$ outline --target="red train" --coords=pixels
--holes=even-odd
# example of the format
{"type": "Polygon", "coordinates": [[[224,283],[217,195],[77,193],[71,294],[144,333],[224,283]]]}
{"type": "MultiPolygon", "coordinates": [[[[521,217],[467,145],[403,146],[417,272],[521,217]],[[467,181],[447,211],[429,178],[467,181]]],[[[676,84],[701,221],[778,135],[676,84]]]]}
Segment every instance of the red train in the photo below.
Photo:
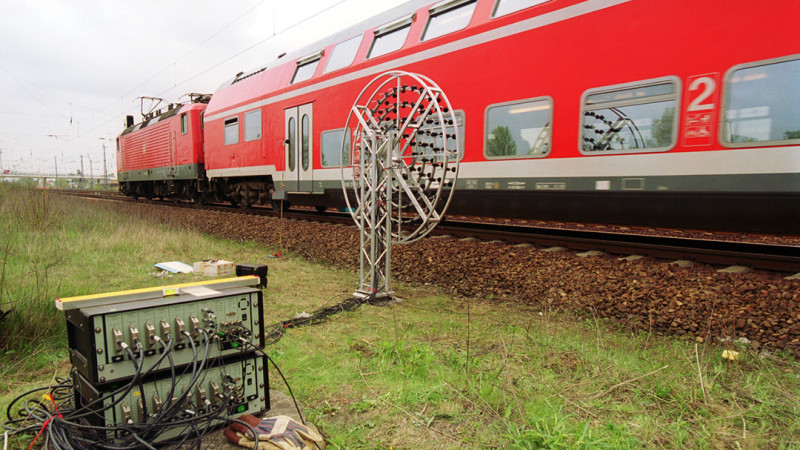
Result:
{"type": "Polygon", "coordinates": [[[133,125],[132,117],[128,115],[128,126],[117,139],[117,167],[120,190],[127,195],[135,197],[154,197],[199,200],[199,193],[204,190],[206,185],[204,164],[203,129],[202,122],[209,96],[193,96],[189,104],[170,104],[165,112],[157,111],[150,115],[143,122],[133,125]]]}
{"type": "Polygon", "coordinates": [[[201,119],[202,105],[186,105],[161,122],[174,123],[166,135],[150,122],[127,129],[119,139],[118,167],[121,190],[129,195],[172,196],[249,205],[282,198],[295,205],[339,206],[343,203],[339,150],[349,109],[363,87],[378,74],[394,69],[427,75],[443,89],[457,113],[461,136],[459,179],[449,212],[499,216],[800,233],[800,42],[797,38],[800,2],[789,0],[754,3],[741,0],[724,2],[622,0],[450,0],[434,3],[423,0],[406,4],[249,73],[241,73],[214,93],[201,119]],[[159,140],[161,149],[180,149],[180,135],[192,140],[191,159],[143,159],[134,141],[159,140]],[[186,110],[190,128],[186,135],[177,132],[178,119],[186,110]]]}

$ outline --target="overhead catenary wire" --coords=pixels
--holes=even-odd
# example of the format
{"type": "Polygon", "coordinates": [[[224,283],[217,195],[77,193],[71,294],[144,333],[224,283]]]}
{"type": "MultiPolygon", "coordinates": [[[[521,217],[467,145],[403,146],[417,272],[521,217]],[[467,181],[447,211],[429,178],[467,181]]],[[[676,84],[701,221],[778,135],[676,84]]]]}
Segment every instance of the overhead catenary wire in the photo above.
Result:
{"type": "MultiPolygon", "coordinates": [[[[168,93],[176,88],[185,84],[211,71],[245,53],[305,23],[310,20],[323,14],[348,0],[340,0],[328,7],[309,16],[279,31],[274,30],[272,35],[260,40],[244,49],[239,51],[179,82],[174,82],[172,86],[159,92],[154,96],[161,96],[168,93]]],[[[152,76],[135,88],[131,90],[122,96],[123,98],[170,68],[181,59],[197,49],[193,49],[182,56],[160,72],[152,76]]],[[[119,120],[119,115],[105,122],[83,133],[89,134],[100,128],[104,127],[115,120],[119,120]]],[[[121,114],[123,115],[133,109],[131,108],[121,114]]],[[[223,28],[227,28],[230,24],[223,28]]],[[[102,109],[110,107],[110,105],[102,109]]]]}

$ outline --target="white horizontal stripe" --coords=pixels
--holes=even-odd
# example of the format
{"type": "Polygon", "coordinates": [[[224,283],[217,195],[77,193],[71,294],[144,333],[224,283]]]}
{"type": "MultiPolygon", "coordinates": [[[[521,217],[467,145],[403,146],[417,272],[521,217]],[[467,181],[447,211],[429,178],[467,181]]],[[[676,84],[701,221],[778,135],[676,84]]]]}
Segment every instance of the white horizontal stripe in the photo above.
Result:
{"type": "Polygon", "coordinates": [[[308,93],[328,88],[360,78],[374,75],[409,64],[425,60],[461,50],[569,19],[597,11],[630,1],[631,0],[588,0],[588,1],[479,34],[390,61],[305,87],[229,110],[211,115],[206,115],[204,121],[206,123],[225,117],[308,93]]]}
{"type": "Polygon", "coordinates": [[[226,177],[258,176],[273,176],[279,172],[276,169],[275,165],[265,165],[261,166],[253,166],[237,168],[217,169],[211,169],[206,172],[209,179],[213,178],[226,177]]]}
{"type": "Polygon", "coordinates": [[[800,147],[783,147],[713,151],[615,155],[601,155],[589,157],[501,160],[493,161],[460,163],[459,177],[470,178],[509,178],[550,177],[568,178],[579,177],[622,177],[757,174],[800,173],[800,147]]]}
{"type": "MultiPolygon", "coordinates": [[[[723,175],[800,173],[800,146],[710,151],[704,152],[607,155],[589,157],[499,160],[461,163],[459,169],[459,177],[480,179],[523,178],[625,177],[708,175],[723,175]]],[[[340,169],[317,169],[314,174],[315,181],[341,180],[340,169]]]]}
{"type": "MultiPolygon", "coordinates": [[[[314,171],[314,181],[329,181],[334,180],[341,181],[342,177],[342,171],[338,168],[332,168],[328,169],[318,169],[314,171]]],[[[348,180],[352,180],[352,169],[346,168],[344,171],[344,176],[348,180]]]]}

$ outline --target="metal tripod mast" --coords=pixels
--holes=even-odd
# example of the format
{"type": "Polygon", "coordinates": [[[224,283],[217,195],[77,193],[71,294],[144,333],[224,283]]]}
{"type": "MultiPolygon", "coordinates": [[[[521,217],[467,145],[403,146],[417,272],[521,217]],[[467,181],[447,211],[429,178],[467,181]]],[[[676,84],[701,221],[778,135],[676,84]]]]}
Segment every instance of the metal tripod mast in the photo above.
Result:
{"type": "Polygon", "coordinates": [[[342,175],[343,189],[349,210],[360,230],[360,281],[356,295],[376,298],[392,296],[391,281],[392,244],[413,242],[425,236],[441,221],[452,197],[458,172],[459,135],[457,119],[443,91],[426,76],[399,71],[393,71],[377,76],[364,88],[351,109],[342,142],[342,175]]]}

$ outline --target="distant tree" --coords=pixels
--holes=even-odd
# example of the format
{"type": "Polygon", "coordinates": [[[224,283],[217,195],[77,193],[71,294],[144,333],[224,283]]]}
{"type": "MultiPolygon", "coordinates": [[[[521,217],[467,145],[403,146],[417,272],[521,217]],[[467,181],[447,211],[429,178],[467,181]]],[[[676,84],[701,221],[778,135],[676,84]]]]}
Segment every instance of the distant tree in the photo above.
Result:
{"type": "Polygon", "coordinates": [[[759,141],[756,138],[748,136],[734,134],[732,135],[731,136],[731,142],[737,143],[750,142],[755,142],[759,141]]]}
{"type": "Polygon", "coordinates": [[[651,133],[652,138],[647,140],[647,147],[664,147],[669,146],[672,142],[672,137],[674,122],[674,108],[666,108],[660,119],[655,119],[652,124],[651,133]]]}
{"type": "Polygon", "coordinates": [[[800,139],[800,130],[789,130],[784,133],[784,139],[800,139]]]}
{"type": "Polygon", "coordinates": [[[487,155],[490,156],[509,156],[517,154],[517,147],[508,126],[499,126],[491,131],[492,137],[488,140],[487,155]]]}

